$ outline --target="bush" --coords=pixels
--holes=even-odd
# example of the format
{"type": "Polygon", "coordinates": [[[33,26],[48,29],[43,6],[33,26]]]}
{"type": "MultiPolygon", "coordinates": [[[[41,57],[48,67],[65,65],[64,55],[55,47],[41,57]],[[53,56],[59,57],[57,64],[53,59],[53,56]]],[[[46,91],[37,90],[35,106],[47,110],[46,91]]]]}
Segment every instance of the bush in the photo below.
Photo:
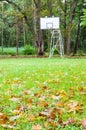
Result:
{"type": "Polygon", "coordinates": [[[35,54],[35,47],[34,47],[30,45],[26,45],[24,49],[24,55],[30,55],[35,54]]]}

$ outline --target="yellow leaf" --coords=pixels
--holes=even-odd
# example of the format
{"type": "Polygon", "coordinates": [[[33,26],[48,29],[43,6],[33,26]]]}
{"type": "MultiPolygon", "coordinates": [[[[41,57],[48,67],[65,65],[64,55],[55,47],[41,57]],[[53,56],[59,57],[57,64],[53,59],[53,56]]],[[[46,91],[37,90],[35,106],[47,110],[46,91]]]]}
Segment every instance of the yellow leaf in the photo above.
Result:
{"type": "Polygon", "coordinates": [[[33,127],[32,125],[32,130],[42,130],[42,127],[39,125],[34,125],[33,127]]]}
{"type": "Polygon", "coordinates": [[[28,120],[29,121],[34,121],[35,120],[35,116],[32,114],[30,114],[28,120]]]}
{"type": "Polygon", "coordinates": [[[20,112],[20,110],[13,110],[12,113],[16,115],[18,115],[20,112]]]}

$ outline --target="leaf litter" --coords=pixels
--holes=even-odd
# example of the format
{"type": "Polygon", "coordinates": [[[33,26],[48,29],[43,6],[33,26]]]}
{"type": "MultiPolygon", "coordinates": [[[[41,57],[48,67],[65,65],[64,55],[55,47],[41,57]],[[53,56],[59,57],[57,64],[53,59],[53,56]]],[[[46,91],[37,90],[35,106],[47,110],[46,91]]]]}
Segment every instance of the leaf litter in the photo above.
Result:
{"type": "MultiPolygon", "coordinates": [[[[3,128],[14,128],[17,124],[17,120],[25,117],[25,121],[26,120],[33,123],[32,130],[41,130],[43,126],[39,125],[40,124],[34,125],[34,124],[38,118],[39,118],[47,122],[48,124],[49,125],[53,127],[58,127],[58,125],[64,126],[72,124],[76,125],[76,120],[72,119],[71,116],[65,121],[62,118],[62,116],[66,113],[74,113],[75,115],[81,111],[81,109],[83,113],[83,106],[80,102],[75,100],[71,100],[65,101],[65,97],[67,98],[68,95],[67,92],[61,90],[51,91],[53,90],[49,88],[51,87],[43,86],[42,86],[40,91],[37,87],[38,91],[34,92],[29,89],[30,90],[25,90],[22,95],[30,98],[26,98],[26,104],[24,105],[17,105],[15,109],[10,112],[11,116],[8,115],[8,116],[3,113],[0,113],[0,123],[3,128]],[[33,109],[34,108],[35,110],[38,109],[37,112],[34,112],[33,109]],[[48,93],[45,92],[47,91],[48,93]],[[57,118],[58,115],[58,120],[57,118]],[[27,111],[27,115],[26,113],[27,111]]],[[[21,104],[22,98],[24,97],[20,96],[11,95],[10,100],[13,102],[18,102],[18,104],[21,104]]],[[[82,127],[85,128],[86,128],[86,119],[83,119],[81,123],[82,127]]],[[[44,127],[46,126],[45,124],[44,127]]]]}
{"type": "MultiPolygon", "coordinates": [[[[61,78],[66,78],[69,76],[68,72],[63,75],[62,76],[62,72],[59,72],[59,74],[57,74],[64,77],[59,78],[59,76],[55,77],[54,79],[54,74],[52,73],[50,74],[49,72],[49,76],[50,78],[42,82],[37,81],[35,81],[35,83],[37,82],[37,86],[30,89],[27,89],[30,87],[25,88],[24,91],[22,91],[20,95],[12,94],[12,90],[10,93],[9,99],[10,101],[14,106],[11,108],[10,113],[6,113],[1,107],[0,112],[0,125],[4,128],[16,129],[16,127],[21,121],[22,119],[29,124],[27,125],[31,124],[31,129],[33,130],[37,130],[48,129],[49,126],[51,129],[58,128],[60,125],[60,128],[66,128],[66,126],[71,125],[77,126],[78,119],[76,118],[82,113],[83,115],[84,111],[84,105],[83,101],[85,99],[86,93],[86,88],[85,83],[84,81],[84,86],[80,87],[74,86],[76,87],[72,87],[70,86],[68,90],[57,89],[51,88],[51,86],[49,85],[53,84],[58,86],[59,83],[63,83],[66,81],[61,81],[61,78]],[[78,98],[75,99],[74,96],[77,96],[77,92],[78,93],[83,97],[81,97],[83,100],[78,100],[78,98]]],[[[22,83],[22,79],[18,78],[17,79],[15,78],[16,79],[5,81],[5,83],[6,83],[12,87],[16,87],[23,86],[22,83]]],[[[82,115],[78,125],[84,129],[86,129],[86,119],[85,114],[83,117],[82,115]]],[[[73,78],[73,82],[72,80],[68,82],[72,83],[74,82],[74,78],[78,83],[78,78],[79,76],[78,75],[74,77],[72,75],[69,79],[73,78]]],[[[30,78],[32,82],[32,77],[30,77],[30,78]]],[[[41,70],[41,75],[43,75],[42,72],[41,70]]],[[[10,108],[10,105],[7,107],[10,108]]],[[[2,88],[2,84],[0,87],[2,88]]],[[[34,75],[35,74],[31,75],[34,76],[34,75]]]]}

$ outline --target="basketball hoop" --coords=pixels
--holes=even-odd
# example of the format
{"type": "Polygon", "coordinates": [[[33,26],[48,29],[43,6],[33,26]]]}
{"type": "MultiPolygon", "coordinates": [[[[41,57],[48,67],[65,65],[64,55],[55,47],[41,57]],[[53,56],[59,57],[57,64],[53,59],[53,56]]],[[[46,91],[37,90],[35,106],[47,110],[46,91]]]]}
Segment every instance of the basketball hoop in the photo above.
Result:
{"type": "Polygon", "coordinates": [[[40,18],[40,29],[45,30],[51,30],[51,39],[50,48],[50,52],[49,57],[53,56],[54,52],[54,51],[56,48],[61,57],[64,55],[64,49],[62,37],[60,29],[60,26],[59,17],[50,17],[52,18],[48,17],[44,17],[46,18],[40,18]]]}
{"type": "Polygon", "coordinates": [[[50,18],[46,17],[44,18],[40,18],[40,29],[44,30],[49,29],[59,29],[59,17],[50,17],[52,18],[48,17],[50,18]]]}

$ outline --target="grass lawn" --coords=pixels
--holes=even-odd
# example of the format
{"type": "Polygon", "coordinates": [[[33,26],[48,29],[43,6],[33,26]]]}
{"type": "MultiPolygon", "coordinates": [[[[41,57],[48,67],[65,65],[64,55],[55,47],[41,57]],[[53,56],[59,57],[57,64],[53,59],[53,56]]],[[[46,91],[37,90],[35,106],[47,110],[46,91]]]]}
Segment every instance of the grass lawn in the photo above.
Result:
{"type": "Polygon", "coordinates": [[[54,58],[48,59],[50,58],[30,58],[28,59],[0,59],[0,130],[5,130],[3,129],[11,130],[9,129],[18,130],[81,130],[86,129],[86,59],[59,59],[54,58]]]}

